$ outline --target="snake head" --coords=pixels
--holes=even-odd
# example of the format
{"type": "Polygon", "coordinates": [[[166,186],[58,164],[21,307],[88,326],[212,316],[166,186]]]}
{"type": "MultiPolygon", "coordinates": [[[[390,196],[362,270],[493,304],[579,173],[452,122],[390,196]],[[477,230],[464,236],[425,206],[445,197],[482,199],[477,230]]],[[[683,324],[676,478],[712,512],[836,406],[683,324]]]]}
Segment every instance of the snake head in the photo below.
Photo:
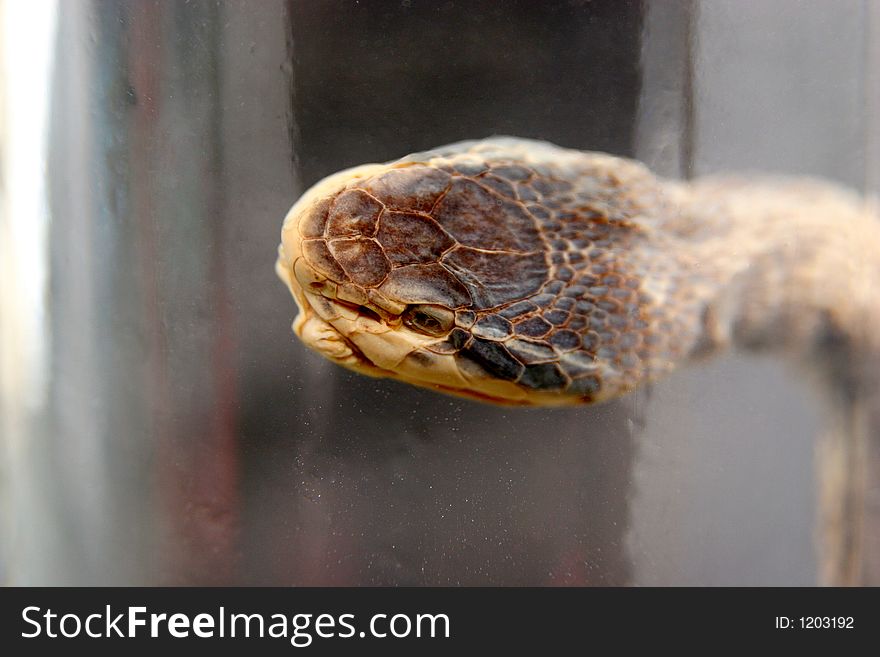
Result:
{"type": "MultiPolygon", "coordinates": [[[[643,378],[646,360],[654,352],[641,338],[648,323],[642,282],[609,244],[623,246],[634,237],[634,225],[626,221],[627,208],[609,202],[608,190],[595,182],[602,167],[627,172],[628,163],[598,154],[589,161],[596,171],[583,171],[585,155],[537,142],[505,138],[458,144],[383,165],[365,165],[330,176],[307,191],[286,216],[276,269],[300,307],[293,329],[306,344],[337,363],[364,374],[398,379],[458,395],[504,404],[543,405],[582,403],[616,396],[643,378]]],[[[619,186],[619,174],[604,185],[619,186]]]]}

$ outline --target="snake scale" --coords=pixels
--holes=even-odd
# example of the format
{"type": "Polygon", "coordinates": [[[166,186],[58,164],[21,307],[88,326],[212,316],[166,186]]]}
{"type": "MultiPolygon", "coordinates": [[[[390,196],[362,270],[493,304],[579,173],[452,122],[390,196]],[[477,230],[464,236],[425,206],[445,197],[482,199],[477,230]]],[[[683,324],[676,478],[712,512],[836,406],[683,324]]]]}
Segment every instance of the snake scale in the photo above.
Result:
{"type": "Polygon", "coordinates": [[[285,218],[276,269],[301,309],[293,328],[306,344],[338,364],[368,375],[394,378],[441,391],[507,405],[563,405],[596,402],[619,396],[681,364],[731,346],[784,349],[812,363],[823,360],[844,385],[873,384],[880,348],[880,222],[860,197],[825,182],[797,179],[710,178],[687,182],[659,179],[638,162],[605,154],[576,151],[533,140],[499,137],[457,143],[389,163],[364,165],[327,177],[305,193],[285,218]]]}

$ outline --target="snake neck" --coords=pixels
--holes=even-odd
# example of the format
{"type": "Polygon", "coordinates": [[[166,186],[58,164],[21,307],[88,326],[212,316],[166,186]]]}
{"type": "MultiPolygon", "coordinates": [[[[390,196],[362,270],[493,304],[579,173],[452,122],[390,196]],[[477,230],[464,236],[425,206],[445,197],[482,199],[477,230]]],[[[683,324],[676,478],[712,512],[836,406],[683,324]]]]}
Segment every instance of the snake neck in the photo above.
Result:
{"type": "Polygon", "coordinates": [[[821,583],[835,585],[876,584],[880,579],[880,404],[880,221],[875,208],[845,191],[814,181],[780,184],[759,184],[708,179],[678,189],[682,210],[670,228],[694,251],[694,260],[712,273],[702,278],[708,281],[704,321],[704,344],[789,352],[825,381],[829,425],[818,444],[816,463],[820,497],[819,525],[821,583]]]}
{"type": "Polygon", "coordinates": [[[880,389],[880,280],[880,219],[876,210],[854,195],[816,180],[772,183],[708,179],[679,190],[682,213],[668,228],[688,244],[707,284],[703,343],[716,347],[731,345],[752,350],[783,350],[814,365],[834,378],[837,391],[880,389]]]}

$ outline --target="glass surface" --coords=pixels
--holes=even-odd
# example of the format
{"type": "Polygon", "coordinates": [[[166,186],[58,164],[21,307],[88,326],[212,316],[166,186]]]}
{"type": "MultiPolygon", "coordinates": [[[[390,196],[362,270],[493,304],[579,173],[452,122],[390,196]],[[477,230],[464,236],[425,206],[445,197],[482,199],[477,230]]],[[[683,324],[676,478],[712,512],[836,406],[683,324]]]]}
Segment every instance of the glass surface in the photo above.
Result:
{"type": "MultiPolygon", "coordinates": [[[[640,158],[662,175],[688,176],[734,169],[810,174],[877,191],[877,136],[876,7],[870,2],[378,2],[181,2],[75,0],[33,4],[49,8],[32,19],[37,39],[4,44],[2,274],[15,281],[2,295],[3,530],[0,557],[6,582],[17,584],[203,584],[810,585],[819,582],[814,449],[827,424],[817,394],[777,359],[736,354],[683,370],[620,401],[572,410],[499,409],[344,371],[304,348],[289,329],[296,308],[273,269],[282,218],[301,191],[325,175],[362,162],[383,161],[459,139],[509,134],[640,158]],[[12,186],[11,158],[25,152],[46,153],[30,170],[31,187],[12,186]],[[28,92],[32,141],[13,150],[28,92]],[[44,86],[17,92],[11,70],[30,70],[44,86]]],[[[15,2],[2,5],[7,36],[15,2]]]]}

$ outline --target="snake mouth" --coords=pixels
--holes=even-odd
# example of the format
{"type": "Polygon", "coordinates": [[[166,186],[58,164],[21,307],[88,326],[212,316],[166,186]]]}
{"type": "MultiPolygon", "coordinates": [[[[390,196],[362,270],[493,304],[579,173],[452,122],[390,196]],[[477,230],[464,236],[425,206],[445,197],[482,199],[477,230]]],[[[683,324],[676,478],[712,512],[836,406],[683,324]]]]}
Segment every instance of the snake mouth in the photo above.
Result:
{"type": "Polygon", "coordinates": [[[276,272],[288,287],[298,307],[299,311],[293,325],[293,330],[307,346],[338,364],[368,375],[379,377],[391,376],[391,372],[379,366],[361,350],[350,337],[355,330],[381,331],[382,317],[374,309],[335,298],[334,284],[303,263],[301,255],[293,261],[281,246],[276,264],[276,272]]]}
{"type": "Polygon", "coordinates": [[[391,326],[374,310],[321,295],[303,291],[304,304],[294,324],[294,330],[305,344],[337,364],[362,374],[377,378],[390,378],[435,389],[444,393],[479,401],[508,406],[531,406],[534,402],[507,382],[494,381],[462,370],[460,362],[451,354],[438,354],[430,348],[441,341],[416,334],[403,326],[398,317],[397,326],[391,326]]]}
{"type": "Polygon", "coordinates": [[[338,364],[373,377],[402,378],[399,373],[402,363],[414,353],[436,342],[439,338],[417,334],[403,325],[402,315],[407,306],[382,298],[381,305],[372,303],[362,294],[344,296],[347,289],[340,283],[327,278],[310,266],[302,256],[291,258],[281,246],[276,267],[277,273],[288,286],[299,308],[299,313],[293,324],[294,331],[305,344],[338,364]]]}
{"type": "Polygon", "coordinates": [[[463,371],[453,354],[438,353],[436,346],[445,341],[445,336],[425,335],[409,328],[403,318],[407,306],[401,304],[400,312],[392,313],[386,308],[368,303],[360,304],[338,297],[339,284],[321,275],[300,258],[291,263],[282,248],[276,266],[277,273],[288,286],[299,308],[299,313],[293,324],[294,331],[307,346],[334,362],[359,373],[379,378],[391,378],[432,388],[450,394],[502,405],[529,405],[509,383],[496,391],[497,385],[481,385],[481,381],[463,371]]]}
{"type": "Polygon", "coordinates": [[[338,364],[363,374],[383,378],[395,375],[392,370],[380,366],[352,340],[352,325],[357,325],[362,330],[366,328],[375,331],[381,324],[381,319],[363,309],[356,308],[349,304],[317,295],[308,295],[309,307],[301,311],[294,324],[294,330],[306,345],[338,364]],[[332,315],[333,319],[327,319],[327,315],[332,315]]]}

